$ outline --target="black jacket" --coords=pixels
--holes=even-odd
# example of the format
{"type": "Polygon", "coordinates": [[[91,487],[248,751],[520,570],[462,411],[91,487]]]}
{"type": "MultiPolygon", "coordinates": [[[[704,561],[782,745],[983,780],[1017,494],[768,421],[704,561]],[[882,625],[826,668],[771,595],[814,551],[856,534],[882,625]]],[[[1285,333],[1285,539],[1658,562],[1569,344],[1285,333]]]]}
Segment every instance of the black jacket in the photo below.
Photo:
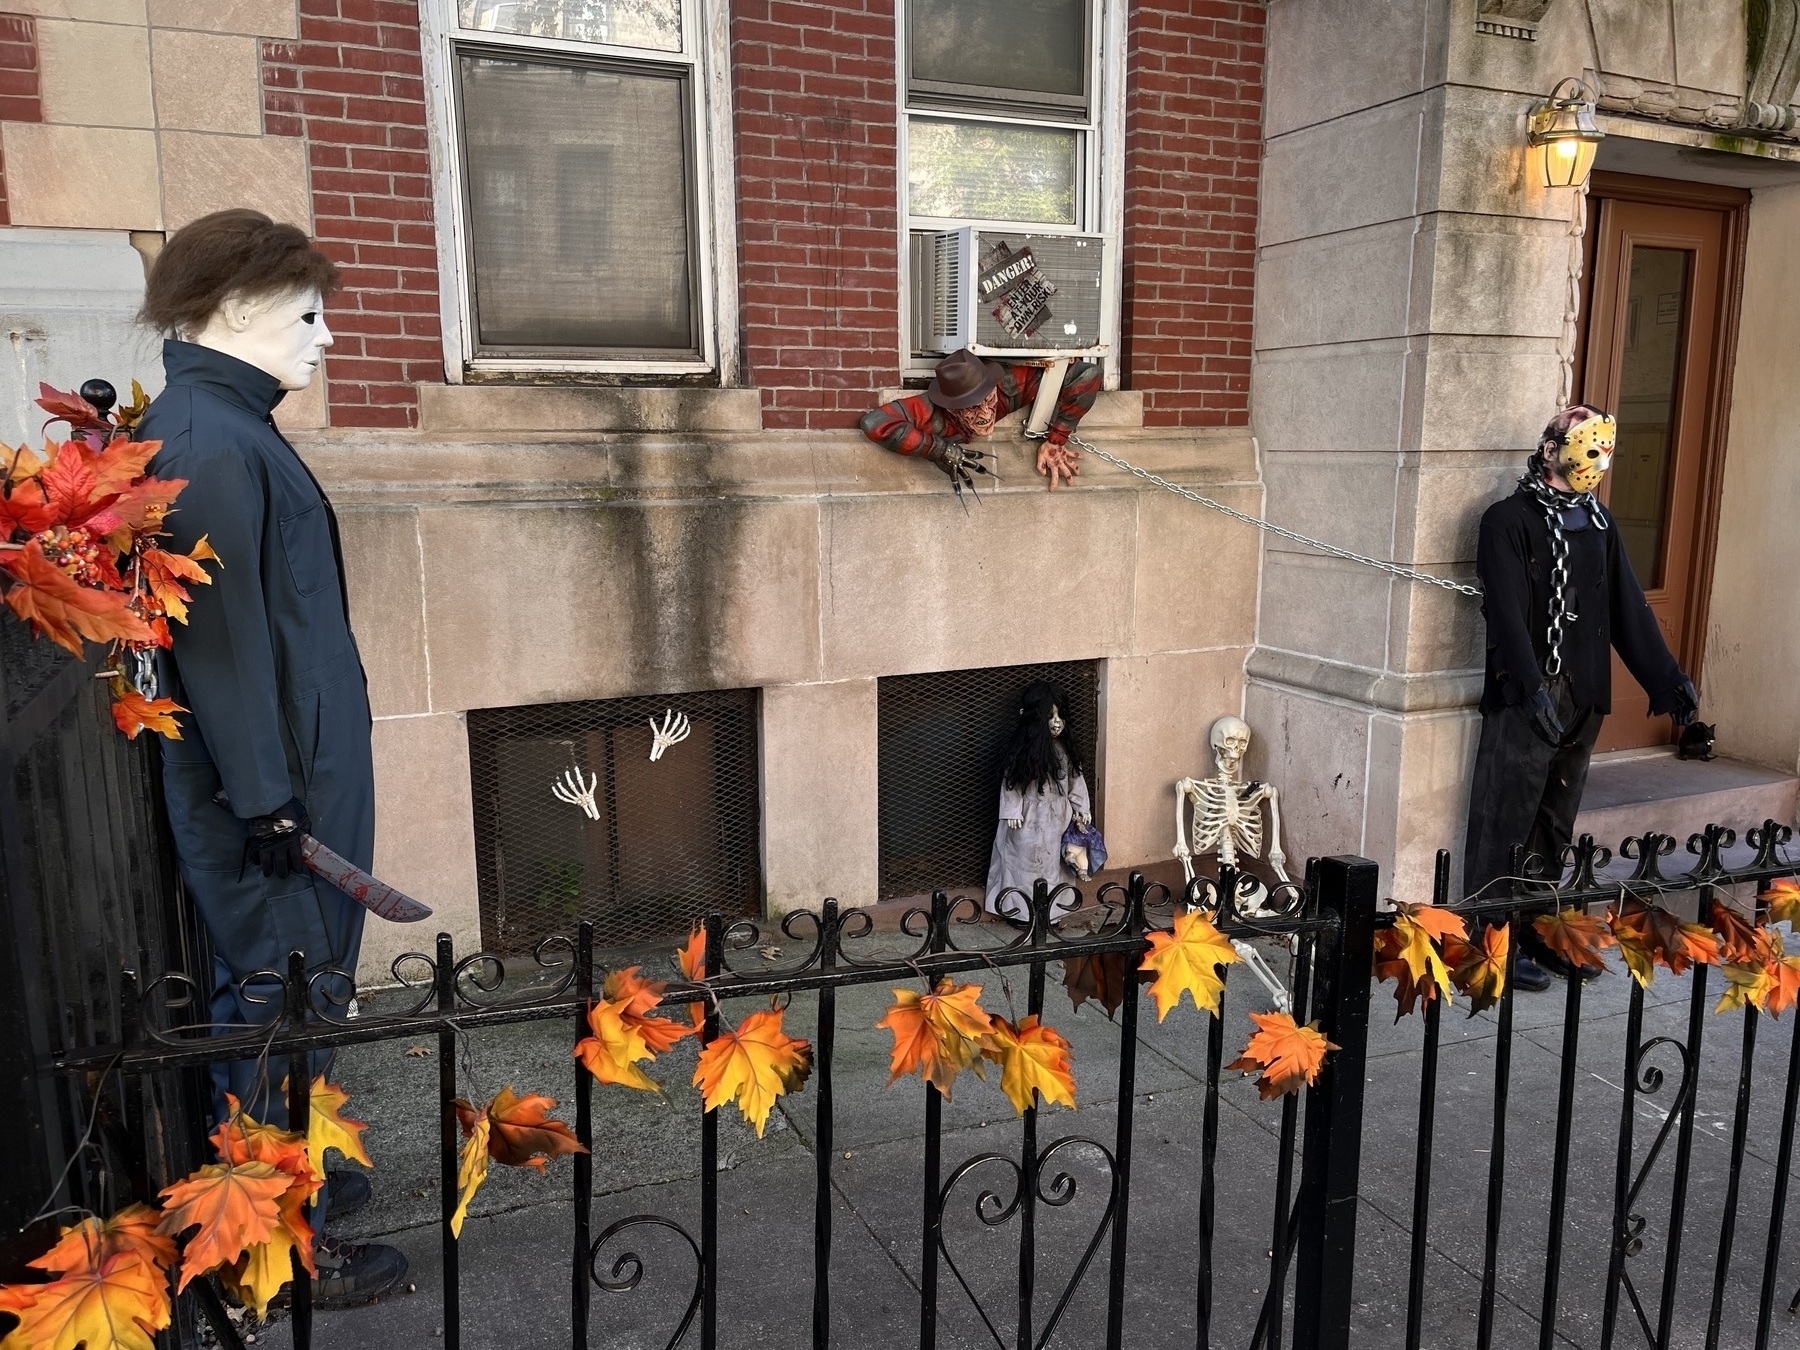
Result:
{"type": "MultiPolygon", "coordinates": [[[[1607,529],[1564,530],[1569,547],[1570,600],[1576,616],[1565,621],[1560,653],[1576,707],[1610,712],[1611,648],[1616,648],[1632,675],[1651,697],[1651,712],[1670,712],[1684,676],[1668,647],[1621,544],[1618,528],[1602,509],[1607,529]]],[[[1484,512],[1480,527],[1476,570],[1484,591],[1483,610],[1486,621],[1486,681],[1480,707],[1484,713],[1527,700],[1543,684],[1548,648],[1551,552],[1549,530],[1540,504],[1522,487],[1484,512]]]]}

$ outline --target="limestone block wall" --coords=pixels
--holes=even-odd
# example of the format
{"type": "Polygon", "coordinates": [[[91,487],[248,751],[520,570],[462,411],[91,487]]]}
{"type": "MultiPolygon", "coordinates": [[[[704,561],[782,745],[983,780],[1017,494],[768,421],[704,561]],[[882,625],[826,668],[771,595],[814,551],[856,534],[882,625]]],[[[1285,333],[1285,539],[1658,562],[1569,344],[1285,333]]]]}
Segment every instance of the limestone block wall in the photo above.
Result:
{"type": "MultiPolygon", "coordinates": [[[[541,433],[522,439],[478,431],[401,433],[336,430],[296,438],[340,510],[353,611],[377,720],[378,870],[433,904],[461,943],[477,940],[478,918],[465,713],[474,708],[748,686],[763,690],[761,749],[766,895],[772,912],[815,903],[827,894],[859,904],[876,898],[876,681],[881,675],[1068,659],[1103,660],[1103,724],[1096,784],[1109,843],[1121,864],[1167,858],[1173,839],[1173,780],[1206,767],[1206,731],[1213,717],[1242,709],[1243,667],[1256,627],[1256,542],[1251,530],[1098,465],[1073,490],[1046,493],[1029,468],[1030,448],[1014,433],[999,438],[1003,486],[963,512],[934,470],[878,452],[849,432],[541,433]]],[[[1092,430],[1139,463],[1252,511],[1262,502],[1252,443],[1242,432],[1162,432],[1114,426],[1092,430]]],[[[376,979],[413,934],[378,926],[367,941],[365,974],[376,979]]]]}

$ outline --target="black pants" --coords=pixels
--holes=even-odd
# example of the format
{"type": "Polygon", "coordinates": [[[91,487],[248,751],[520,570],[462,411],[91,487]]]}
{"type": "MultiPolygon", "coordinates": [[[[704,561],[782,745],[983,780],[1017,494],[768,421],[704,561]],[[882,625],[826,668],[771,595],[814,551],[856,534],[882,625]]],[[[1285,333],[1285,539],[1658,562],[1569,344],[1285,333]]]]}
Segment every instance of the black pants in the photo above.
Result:
{"type": "MultiPolygon", "coordinates": [[[[1558,877],[1561,850],[1570,844],[1593,749],[1604,716],[1591,708],[1574,708],[1566,679],[1550,682],[1551,695],[1568,732],[1561,745],[1551,746],[1537,731],[1528,707],[1516,704],[1484,715],[1471,792],[1465,847],[1464,894],[1471,897],[1510,873],[1510,849],[1516,844],[1543,860],[1546,879],[1558,877]]],[[[1491,885],[1490,897],[1504,892],[1504,885],[1491,885]]]]}

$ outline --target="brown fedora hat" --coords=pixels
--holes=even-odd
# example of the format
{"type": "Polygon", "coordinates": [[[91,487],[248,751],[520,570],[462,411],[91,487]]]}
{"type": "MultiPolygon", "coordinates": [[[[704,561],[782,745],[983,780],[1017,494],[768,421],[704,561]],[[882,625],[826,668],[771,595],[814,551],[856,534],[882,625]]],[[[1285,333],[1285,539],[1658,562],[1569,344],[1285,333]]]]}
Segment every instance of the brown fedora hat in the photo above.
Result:
{"type": "Polygon", "coordinates": [[[998,369],[965,348],[945,357],[938,365],[933,379],[926,390],[929,401],[943,409],[961,409],[971,407],[984,400],[997,383],[998,369]]]}

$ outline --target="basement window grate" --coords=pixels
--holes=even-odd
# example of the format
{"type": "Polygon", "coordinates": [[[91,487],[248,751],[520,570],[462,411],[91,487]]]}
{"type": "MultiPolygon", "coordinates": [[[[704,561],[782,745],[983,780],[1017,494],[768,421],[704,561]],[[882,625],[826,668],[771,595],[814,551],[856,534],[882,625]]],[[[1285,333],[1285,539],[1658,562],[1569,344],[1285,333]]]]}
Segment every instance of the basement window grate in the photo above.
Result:
{"type": "Polygon", "coordinates": [[[761,895],[757,690],[733,690],[470,711],[468,718],[483,947],[496,952],[528,952],[547,936],[573,934],[580,920],[592,921],[601,946],[628,947],[682,937],[705,914],[716,909],[729,919],[760,913],[761,895]],[[688,721],[689,733],[650,762],[654,730],[670,712],[688,721]],[[575,796],[590,783],[593,813],[554,794],[559,783],[569,792],[576,774],[575,796]]]}
{"type": "Polygon", "coordinates": [[[1004,758],[1016,721],[1019,696],[1029,684],[1043,679],[1059,687],[1066,696],[1064,737],[1080,761],[1093,789],[1100,678],[1098,661],[1077,661],[883,677],[877,682],[880,897],[886,899],[985,886],[998,815],[1000,781],[1004,758]]]}

